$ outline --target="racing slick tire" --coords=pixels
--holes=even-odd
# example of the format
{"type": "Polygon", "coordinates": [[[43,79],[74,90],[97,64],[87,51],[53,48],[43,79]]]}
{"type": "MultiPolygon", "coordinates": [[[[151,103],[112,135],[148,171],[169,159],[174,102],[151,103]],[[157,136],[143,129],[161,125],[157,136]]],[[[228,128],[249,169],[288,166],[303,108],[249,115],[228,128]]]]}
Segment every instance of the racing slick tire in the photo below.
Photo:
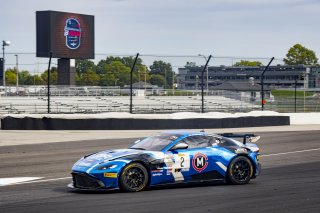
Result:
{"type": "Polygon", "coordinates": [[[119,181],[120,189],[127,192],[136,192],[144,190],[148,185],[149,179],[149,175],[147,170],[142,164],[138,163],[131,163],[127,165],[126,165],[122,171],[120,175],[119,181]]]}
{"type": "Polygon", "coordinates": [[[253,172],[253,167],[252,163],[247,157],[243,156],[238,156],[232,160],[228,167],[227,171],[227,175],[226,179],[227,183],[237,185],[247,184],[250,180],[252,176],[253,172]]]}

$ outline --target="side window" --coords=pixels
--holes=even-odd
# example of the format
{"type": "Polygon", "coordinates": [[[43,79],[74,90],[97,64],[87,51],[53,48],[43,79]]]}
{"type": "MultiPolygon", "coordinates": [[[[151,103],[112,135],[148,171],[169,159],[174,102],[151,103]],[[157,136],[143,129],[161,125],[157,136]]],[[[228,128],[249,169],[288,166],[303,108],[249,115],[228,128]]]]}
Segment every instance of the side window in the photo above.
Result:
{"type": "Polygon", "coordinates": [[[204,136],[200,136],[200,135],[198,136],[191,136],[184,139],[183,138],[183,142],[187,143],[189,147],[188,148],[188,149],[195,148],[199,148],[206,147],[210,146],[210,141],[211,137],[204,136]]]}

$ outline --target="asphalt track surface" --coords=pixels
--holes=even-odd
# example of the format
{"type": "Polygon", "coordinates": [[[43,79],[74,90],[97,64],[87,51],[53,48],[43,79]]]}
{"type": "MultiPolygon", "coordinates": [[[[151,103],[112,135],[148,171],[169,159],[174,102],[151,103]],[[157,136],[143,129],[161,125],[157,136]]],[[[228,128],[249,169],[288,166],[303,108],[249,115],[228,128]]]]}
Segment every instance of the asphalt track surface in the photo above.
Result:
{"type": "Polygon", "coordinates": [[[277,132],[259,133],[262,137],[259,143],[261,149],[263,169],[261,176],[246,185],[236,186],[219,183],[184,185],[156,188],[137,193],[123,193],[118,191],[98,192],[79,192],[69,189],[65,186],[71,181],[70,174],[70,169],[75,161],[85,154],[106,149],[127,147],[134,139],[83,141],[0,147],[0,177],[44,177],[42,179],[27,183],[4,186],[0,186],[0,213],[15,212],[116,212],[246,212],[320,212],[320,131],[311,131],[309,132],[277,132]]]}

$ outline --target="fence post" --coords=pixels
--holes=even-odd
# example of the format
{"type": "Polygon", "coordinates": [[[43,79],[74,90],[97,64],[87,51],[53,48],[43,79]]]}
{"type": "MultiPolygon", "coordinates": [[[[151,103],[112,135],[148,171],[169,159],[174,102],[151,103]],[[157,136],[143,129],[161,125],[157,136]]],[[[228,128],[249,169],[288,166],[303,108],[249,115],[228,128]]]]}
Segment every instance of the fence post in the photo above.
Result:
{"type": "Polygon", "coordinates": [[[202,83],[201,87],[202,103],[202,105],[201,112],[204,113],[204,73],[212,56],[213,55],[210,55],[207,61],[206,62],[206,63],[202,71],[201,76],[201,85],[202,83]]]}
{"type": "Polygon", "coordinates": [[[133,80],[133,73],[137,60],[139,56],[139,53],[137,53],[133,64],[131,68],[130,77],[130,112],[132,115],[132,94],[133,86],[132,88],[133,80]]]}
{"type": "Polygon", "coordinates": [[[294,95],[295,105],[295,109],[294,107],[295,111],[296,114],[297,110],[297,76],[295,79],[295,90],[294,95]]]}
{"type": "Polygon", "coordinates": [[[48,100],[47,108],[48,106],[47,110],[48,114],[50,113],[50,72],[51,62],[52,56],[52,52],[50,52],[49,62],[48,67],[47,84],[47,102],[48,100]]]}
{"type": "Polygon", "coordinates": [[[265,68],[260,77],[261,77],[261,108],[263,112],[264,109],[264,104],[265,106],[264,97],[264,75],[267,70],[274,59],[274,57],[272,57],[268,64],[265,68]]]}

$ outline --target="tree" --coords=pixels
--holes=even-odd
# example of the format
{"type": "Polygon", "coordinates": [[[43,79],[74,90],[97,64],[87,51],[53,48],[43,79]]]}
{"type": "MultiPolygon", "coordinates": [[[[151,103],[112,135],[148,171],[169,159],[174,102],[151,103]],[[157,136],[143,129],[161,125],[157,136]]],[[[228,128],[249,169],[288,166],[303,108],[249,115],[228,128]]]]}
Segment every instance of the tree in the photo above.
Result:
{"type": "Polygon", "coordinates": [[[318,61],[318,59],[316,56],[315,52],[305,47],[300,44],[295,44],[294,46],[289,49],[287,55],[286,53],[286,58],[283,59],[285,64],[288,65],[297,65],[301,64],[306,65],[316,65],[318,61]]]}
{"type": "Polygon", "coordinates": [[[108,63],[104,64],[103,69],[103,73],[101,76],[100,85],[107,86],[116,86],[114,85],[121,86],[128,85],[130,81],[130,68],[124,65],[121,61],[117,60],[109,64],[108,63]]]}
{"type": "Polygon", "coordinates": [[[44,85],[45,83],[41,77],[42,76],[36,75],[32,75],[31,77],[30,75],[31,81],[30,85],[31,84],[36,85],[44,85]]]}
{"type": "Polygon", "coordinates": [[[112,63],[116,61],[121,62],[121,58],[120,57],[116,57],[110,56],[105,59],[100,60],[97,65],[96,68],[96,72],[101,75],[105,74],[105,70],[107,65],[111,65],[112,63]]]}
{"type": "Polygon", "coordinates": [[[33,85],[34,83],[33,79],[29,72],[25,70],[23,71],[19,71],[19,85],[33,85]]]}
{"type": "Polygon", "coordinates": [[[87,71],[83,73],[80,76],[77,72],[76,81],[77,85],[81,85],[96,86],[99,84],[100,77],[97,73],[92,70],[87,70],[87,71]]]}
{"type": "Polygon", "coordinates": [[[5,73],[6,81],[6,85],[16,85],[16,71],[13,69],[7,69],[5,73]]]}
{"type": "MultiPolygon", "coordinates": [[[[57,69],[56,67],[52,67],[50,71],[50,84],[56,85],[57,83],[57,79],[58,75],[57,73],[57,69]]],[[[44,83],[47,84],[48,74],[48,70],[45,71],[45,72],[41,74],[41,77],[44,83]]]]}
{"type": "Polygon", "coordinates": [[[241,60],[240,62],[236,62],[233,66],[237,67],[244,66],[254,67],[257,66],[263,66],[263,64],[259,61],[255,61],[241,60]]]}
{"type": "Polygon", "coordinates": [[[164,86],[164,76],[163,76],[159,74],[155,74],[151,75],[150,79],[150,83],[153,85],[155,85],[160,86],[158,87],[164,86]]]}
{"type": "Polygon", "coordinates": [[[95,72],[96,70],[96,66],[93,61],[88,60],[86,59],[87,60],[82,60],[76,59],[76,72],[81,75],[83,73],[88,72],[86,71],[91,70],[95,72]]]}
{"type": "MultiPolygon", "coordinates": [[[[160,60],[161,61],[154,61],[152,65],[150,66],[151,72],[151,74],[157,74],[161,75],[165,78],[164,81],[164,85],[165,89],[172,88],[174,81],[173,83],[174,77],[174,72],[173,72],[171,64],[169,63],[164,62],[160,60]]],[[[151,78],[152,80],[152,75],[151,78]]]]}

